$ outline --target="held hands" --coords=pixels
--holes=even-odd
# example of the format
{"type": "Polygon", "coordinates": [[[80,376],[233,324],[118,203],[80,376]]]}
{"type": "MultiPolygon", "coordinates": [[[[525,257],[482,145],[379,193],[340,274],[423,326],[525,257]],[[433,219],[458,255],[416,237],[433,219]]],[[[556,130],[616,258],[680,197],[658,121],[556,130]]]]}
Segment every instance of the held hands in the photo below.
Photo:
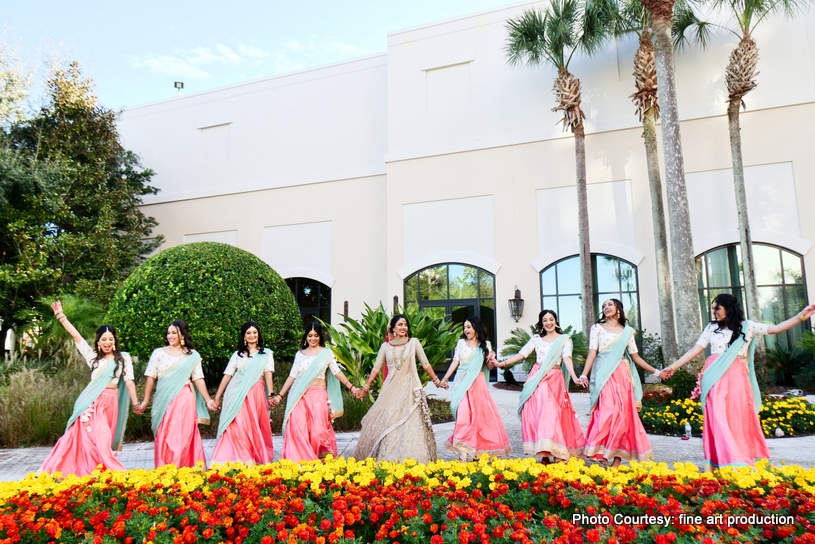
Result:
{"type": "Polygon", "coordinates": [[[674,375],[676,370],[674,368],[668,367],[659,372],[658,377],[661,380],[666,380],[670,378],[674,375]]]}
{"type": "Polygon", "coordinates": [[[281,403],[282,401],[282,397],[278,394],[269,399],[268,402],[270,407],[275,407],[281,403]]]}
{"type": "Polygon", "coordinates": [[[145,412],[146,406],[144,402],[141,402],[134,406],[133,407],[133,412],[137,414],[137,415],[141,415],[145,412]]]}
{"type": "Polygon", "coordinates": [[[220,410],[220,403],[215,399],[210,399],[206,404],[208,410],[212,411],[216,411],[220,410]]]}
{"type": "Polygon", "coordinates": [[[584,388],[587,388],[589,385],[589,378],[584,375],[582,375],[578,378],[574,379],[574,382],[584,388]]]}

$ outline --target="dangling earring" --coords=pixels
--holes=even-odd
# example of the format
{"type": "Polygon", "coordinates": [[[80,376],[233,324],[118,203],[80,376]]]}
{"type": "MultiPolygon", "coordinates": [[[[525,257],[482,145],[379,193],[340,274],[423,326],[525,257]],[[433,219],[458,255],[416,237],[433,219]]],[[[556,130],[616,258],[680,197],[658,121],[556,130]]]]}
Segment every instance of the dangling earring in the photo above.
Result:
{"type": "Polygon", "coordinates": [[[100,344],[98,342],[97,345],[97,351],[101,351],[101,349],[102,349],[100,344]]]}
{"type": "Polygon", "coordinates": [[[615,317],[618,321],[620,318],[620,313],[618,310],[615,317]]]}
{"type": "Polygon", "coordinates": [[[184,337],[182,337],[180,343],[180,344],[183,348],[185,346],[185,342],[184,337]]]}

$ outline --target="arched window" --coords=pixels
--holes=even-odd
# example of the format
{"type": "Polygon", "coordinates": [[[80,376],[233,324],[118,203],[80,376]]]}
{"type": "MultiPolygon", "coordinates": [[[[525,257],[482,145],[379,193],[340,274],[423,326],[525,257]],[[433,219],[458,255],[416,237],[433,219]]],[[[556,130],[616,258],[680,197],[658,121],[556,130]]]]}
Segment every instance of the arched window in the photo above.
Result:
{"type": "Polygon", "coordinates": [[[476,316],[481,319],[494,346],[496,348],[495,281],[494,275],[483,269],[463,264],[450,263],[431,266],[415,273],[406,279],[404,284],[405,292],[404,298],[406,306],[415,306],[440,316],[449,316],[454,323],[463,323],[469,316],[476,316]]]}
{"type": "MultiPolygon", "coordinates": [[[[616,298],[622,301],[626,315],[632,327],[640,331],[640,309],[638,293],[638,282],[637,267],[631,263],[609,255],[593,254],[591,258],[592,262],[594,305],[599,317],[600,304],[610,298],[616,298]]],[[[544,269],[540,275],[542,299],[542,308],[551,309],[557,312],[559,321],[563,329],[571,324],[576,332],[582,330],[582,317],[580,297],[580,267],[579,256],[575,255],[556,262],[544,269]]]]}
{"type": "MultiPolygon", "coordinates": [[[[803,260],[800,255],[775,246],[764,244],[753,244],[756,280],[759,298],[760,311],[759,315],[762,322],[777,323],[793,316],[803,308],[807,301],[803,260]]],[[[737,243],[711,250],[695,258],[703,324],[709,322],[711,318],[710,309],[712,301],[719,293],[731,293],[738,299],[743,308],[746,308],[741,263],[740,247],[737,243]]],[[[809,320],[782,334],[764,337],[769,348],[777,345],[790,349],[800,340],[803,332],[809,329],[809,320]]]]}
{"type": "Polygon", "coordinates": [[[290,289],[293,293],[297,304],[300,310],[304,325],[318,318],[327,323],[331,323],[331,288],[321,282],[309,278],[299,277],[293,277],[285,280],[290,289]]]}

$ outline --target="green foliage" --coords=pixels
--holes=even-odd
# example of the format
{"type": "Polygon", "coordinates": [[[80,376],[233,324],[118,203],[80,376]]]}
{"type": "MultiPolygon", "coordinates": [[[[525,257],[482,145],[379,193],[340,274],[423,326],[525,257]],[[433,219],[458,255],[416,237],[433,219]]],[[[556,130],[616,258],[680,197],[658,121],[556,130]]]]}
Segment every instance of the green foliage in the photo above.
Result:
{"type": "MultiPolygon", "coordinates": [[[[51,303],[57,298],[47,298],[38,300],[43,309],[42,314],[44,319],[36,322],[40,332],[36,337],[35,349],[41,353],[43,357],[49,358],[57,356],[59,352],[70,353],[75,350],[75,344],[73,339],[54,315],[50,308],[51,303]]],[[[96,329],[104,323],[105,309],[98,302],[79,296],[66,294],[60,297],[65,315],[81,335],[92,345],[96,329]]]]}
{"type": "MultiPolygon", "coordinates": [[[[173,247],[154,256],[141,265],[122,285],[113,298],[106,320],[117,328],[123,348],[146,361],[154,349],[164,345],[166,330],[172,321],[182,319],[189,324],[193,341],[203,360],[207,382],[211,387],[219,382],[227,362],[238,344],[240,327],[247,321],[256,321],[260,326],[266,345],[273,350],[276,362],[292,361],[302,333],[301,317],[291,292],[277,273],[257,257],[246,251],[222,243],[200,242],[173,247]]],[[[282,373],[278,364],[278,375],[282,373]]]]}
{"type": "Polygon", "coordinates": [[[4,327],[26,324],[39,298],[67,291],[90,297],[101,302],[109,299],[123,280],[146,256],[161,244],[161,238],[149,238],[156,221],[140,212],[141,196],[157,193],[149,184],[153,171],[140,167],[137,155],[122,148],[116,126],[116,113],[99,105],[93,93],[93,81],[83,77],[77,64],[73,63],[68,68],[55,70],[47,81],[45,104],[36,115],[13,124],[2,135],[0,146],[0,314],[4,327]]]}
{"type": "Polygon", "coordinates": [[[696,387],[698,377],[682,369],[680,369],[675,372],[673,376],[662,383],[671,387],[673,399],[689,399],[693,391],[696,387]]]}
{"type": "Polygon", "coordinates": [[[7,447],[24,447],[42,445],[53,445],[64,432],[76,398],[88,383],[90,372],[85,363],[84,359],[74,358],[71,364],[54,373],[47,373],[31,368],[24,369],[7,376],[5,382],[0,388],[0,445],[7,447]]]}
{"type": "Polygon", "coordinates": [[[796,346],[791,350],[777,342],[776,345],[766,350],[766,366],[775,372],[775,383],[778,385],[795,385],[795,375],[808,364],[813,361],[813,353],[796,346]]]}
{"type": "Polygon", "coordinates": [[[553,0],[543,12],[536,9],[527,9],[518,18],[507,20],[506,27],[508,36],[505,48],[508,61],[511,65],[523,64],[536,65],[548,63],[560,70],[568,69],[570,61],[575,52],[580,51],[590,54],[598,50],[610,35],[609,26],[613,21],[615,8],[611,1],[562,0],[553,0]]]}
{"type": "MultiPolygon", "coordinates": [[[[348,318],[347,322],[339,323],[342,330],[324,323],[330,337],[329,344],[337,359],[346,368],[346,374],[354,385],[360,386],[364,384],[374,365],[380,348],[386,337],[388,323],[392,315],[387,312],[381,304],[375,310],[365,303],[365,310],[359,320],[348,318]]],[[[448,322],[444,317],[436,317],[413,306],[398,312],[407,315],[410,328],[410,334],[419,340],[431,366],[435,367],[447,362],[449,353],[455,346],[462,332],[462,326],[448,322]]],[[[381,374],[372,386],[371,394],[377,393],[382,381],[381,374]]],[[[425,384],[429,377],[419,368],[420,377],[425,384]]]]}

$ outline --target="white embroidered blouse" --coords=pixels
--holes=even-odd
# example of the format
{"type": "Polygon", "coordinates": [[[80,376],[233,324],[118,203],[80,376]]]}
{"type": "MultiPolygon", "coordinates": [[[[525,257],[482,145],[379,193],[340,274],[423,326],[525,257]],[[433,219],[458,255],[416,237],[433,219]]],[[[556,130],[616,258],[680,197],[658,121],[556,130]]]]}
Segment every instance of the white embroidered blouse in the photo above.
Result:
{"type": "MultiPolygon", "coordinates": [[[[618,338],[622,331],[619,333],[613,333],[608,331],[598,323],[592,326],[590,333],[589,349],[593,349],[598,351],[602,351],[608,345],[618,338]]],[[[638,351],[633,333],[629,339],[627,347],[630,355],[638,352],[638,351]]]]}
{"type": "MultiPolygon", "coordinates": [[[[89,345],[85,339],[80,342],[76,343],[77,348],[88,364],[89,368],[93,369],[91,379],[95,379],[103,369],[103,365],[108,368],[104,372],[110,372],[111,368],[107,365],[116,365],[115,361],[110,361],[106,364],[104,360],[100,360],[94,364],[96,353],[89,345]],[[93,367],[96,363],[96,368],[93,367]]],[[[122,353],[124,361],[124,365],[120,365],[109,385],[118,385],[120,377],[124,374],[124,380],[134,380],[134,374],[131,357],[126,353],[122,353]]]]}
{"type": "MultiPolygon", "coordinates": [[[[157,378],[165,373],[171,366],[187,355],[174,356],[167,354],[163,348],[158,348],[152,353],[145,371],[145,376],[157,378]]],[[[190,377],[191,380],[203,379],[204,377],[201,361],[200,360],[193,370],[190,377]]]]}
{"type": "MultiPolygon", "coordinates": [[[[727,328],[717,331],[719,327],[717,323],[710,323],[705,328],[702,334],[695,344],[705,348],[710,344],[711,348],[711,354],[720,354],[727,350],[733,332],[727,328]]],[[[770,325],[751,321],[749,327],[742,330],[745,336],[746,341],[737,355],[742,358],[746,357],[750,342],[756,334],[767,335],[770,325]]]]}
{"type": "MultiPolygon", "coordinates": [[[[529,356],[534,350],[536,353],[536,362],[544,362],[551,347],[558,339],[556,339],[551,342],[544,340],[536,333],[519,352],[525,358],[529,356]]],[[[573,347],[572,339],[568,338],[564,343],[561,358],[572,357],[573,347]]]]}
{"type": "MultiPolygon", "coordinates": [[[[465,361],[473,352],[478,346],[475,348],[468,346],[466,340],[462,338],[463,339],[459,339],[454,352],[453,361],[459,361],[460,364],[465,361]]],[[[488,340],[486,343],[488,352],[492,351],[491,343],[488,340]]],[[[484,354],[485,360],[489,353],[484,354]]]]}
{"type": "MultiPolygon", "coordinates": [[[[225,375],[233,376],[237,370],[238,370],[251,360],[251,357],[247,357],[243,354],[239,355],[237,351],[232,355],[224,372],[225,375]]],[[[264,371],[274,372],[274,366],[273,353],[269,348],[265,348],[265,350],[268,355],[264,371]]]]}
{"type": "MultiPolygon", "coordinates": [[[[302,352],[298,351],[295,357],[289,377],[297,379],[296,378],[304,372],[319,353],[312,356],[305,356],[302,352]]],[[[331,371],[333,375],[336,375],[342,373],[335,358],[332,354],[327,366],[331,371]]],[[[325,372],[315,380],[325,380],[325,372]]]]}

